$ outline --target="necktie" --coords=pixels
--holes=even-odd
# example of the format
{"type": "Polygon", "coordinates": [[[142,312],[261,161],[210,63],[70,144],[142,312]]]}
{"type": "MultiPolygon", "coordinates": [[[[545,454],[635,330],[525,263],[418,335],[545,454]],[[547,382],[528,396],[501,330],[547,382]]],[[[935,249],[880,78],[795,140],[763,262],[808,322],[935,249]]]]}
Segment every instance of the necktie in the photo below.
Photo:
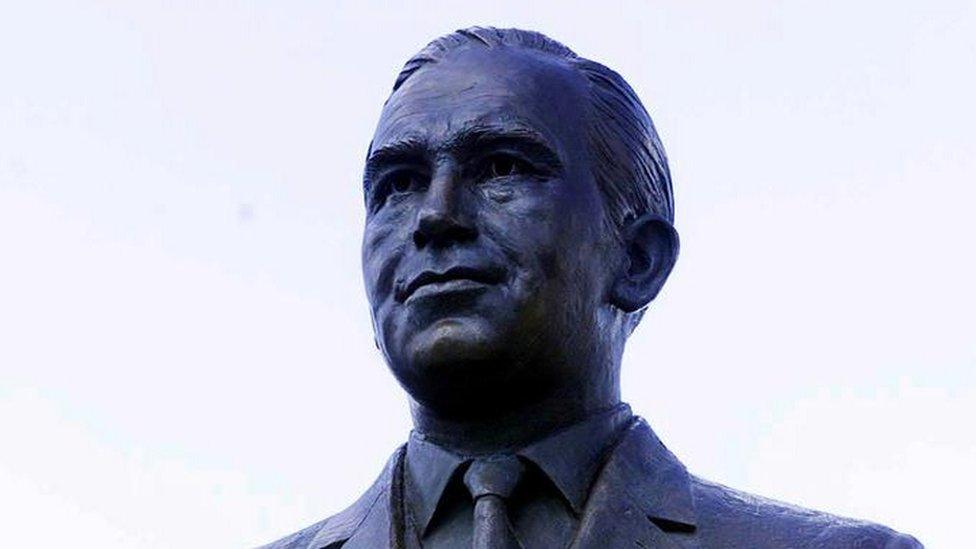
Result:
{"type": "Polygon", "coordinates": [[[507,513],[506,500],[511,496],[521,477],[524,467],[517,457],[509,455],[475,460],[464,475],[464,482],[475,502],[474,516],[473,549],[522,549],[516,537],[507,513]]]}

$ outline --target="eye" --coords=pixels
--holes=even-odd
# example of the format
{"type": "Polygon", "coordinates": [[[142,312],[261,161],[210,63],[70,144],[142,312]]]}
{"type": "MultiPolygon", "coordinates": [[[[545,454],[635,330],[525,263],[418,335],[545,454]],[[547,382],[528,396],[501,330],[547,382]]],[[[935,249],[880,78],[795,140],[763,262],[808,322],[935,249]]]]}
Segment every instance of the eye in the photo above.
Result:
{"type": "Polygon", "coordinates": [[[420,179],[417,173],[405,170],[402,170],[390,175],[388,179],[388,186],[391,193],[407,193],[416,190],[420,184],[420,179]]]}
{"type": "Polygon", "coordinates": [[[372,193],[370,201],[371,207],[375,210],[382,208],[387,202],[388,198],[395,196],[403,196],[423,190],[427,180],[423,173],[412,169],[397,169],[379,178],[372,193]]]}
{"type": "Polygon", "coordinates": [[[531,171],[529,165],[525,162],[513,156],[505,154],[497,154],[492,156],[488,159],[487,174],[489,177],[494,178],[527,174],[531,171]]]}

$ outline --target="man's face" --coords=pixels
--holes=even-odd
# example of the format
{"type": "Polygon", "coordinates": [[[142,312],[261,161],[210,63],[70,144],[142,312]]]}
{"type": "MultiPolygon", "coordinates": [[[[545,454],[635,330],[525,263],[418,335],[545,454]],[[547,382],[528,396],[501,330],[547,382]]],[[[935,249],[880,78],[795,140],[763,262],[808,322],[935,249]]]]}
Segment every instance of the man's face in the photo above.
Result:
{"type": "Polygon", "coordinates": [[[391,97],[381,115],[366,166],[367,212],[363,246],[363,269],[377,341],[397,379],[415,399],[432,408],[457,409],[482,405],[485,399],[549,390],[582,374],[573,370],[574,358],[594,347],[610,276],[601,196],[591,175],[585,136],[586,81],[559,61],[522,49],[473,47],[455,52],[445,60],[419,69],[391,97]]]}

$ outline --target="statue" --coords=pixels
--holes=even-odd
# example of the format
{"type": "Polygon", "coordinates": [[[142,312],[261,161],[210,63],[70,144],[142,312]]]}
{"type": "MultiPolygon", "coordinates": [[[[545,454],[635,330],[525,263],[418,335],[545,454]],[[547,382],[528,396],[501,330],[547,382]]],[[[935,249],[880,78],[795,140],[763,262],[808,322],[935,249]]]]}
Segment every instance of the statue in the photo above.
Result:
{"type": "Polygon", "coordinates": [[[917,540],[882,526],[804,509],[746,494],[693,476],[620,398],[620,363],[626,341],[669,276],[678,255],[670,175],[665,153],[651,120],[634,91],[618,74],[539,33],[512,29],[469,28],[435,40],[405,64],[384,107],[367,156],[364,174],[366,217],[362,248],[362,264],[377,344],[395,377],[409,394],[415,429],[366,493],[348,509],[266,547],[279,549],[368,548],[614,548],[618,547],[781,548],[921,548],[917,540]]]}

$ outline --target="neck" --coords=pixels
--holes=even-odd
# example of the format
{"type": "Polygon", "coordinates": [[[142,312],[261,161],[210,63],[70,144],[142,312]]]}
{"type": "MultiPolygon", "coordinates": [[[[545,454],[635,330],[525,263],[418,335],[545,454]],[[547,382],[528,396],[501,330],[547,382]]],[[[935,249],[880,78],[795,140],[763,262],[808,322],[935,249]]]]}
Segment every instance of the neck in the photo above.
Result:
{"type": "Polygon", "coordinates": [[[620,403],[619,383],[614,375],[612,380],[602,379],[580,384],[575,390],[567,388],[552,391],[544,397],[519,405],[513,405],[485,415],[474,413],[445,413],[412,399],[411,410],[415,428],[433,442],[463,455],[477,455],[510,452],[542,438],[564,427],[578,422],[596,413],[610,409],[620,403]]]}

